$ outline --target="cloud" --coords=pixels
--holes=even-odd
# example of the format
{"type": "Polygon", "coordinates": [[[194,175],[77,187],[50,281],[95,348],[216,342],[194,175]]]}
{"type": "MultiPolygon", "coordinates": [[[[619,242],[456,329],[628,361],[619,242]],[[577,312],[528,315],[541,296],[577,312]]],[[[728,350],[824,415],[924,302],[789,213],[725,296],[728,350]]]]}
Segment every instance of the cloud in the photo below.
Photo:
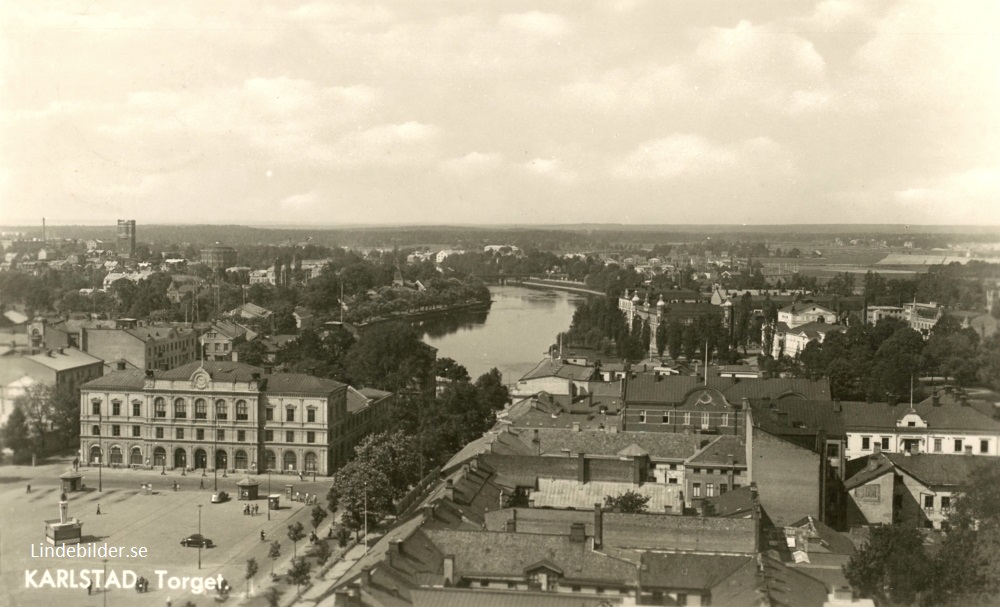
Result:
{"type": "Polygon", "coordinates": [[[531,34],[546,37],[558,37],[567,34],[571,28],[568,20],[562,16],[551,13],[545,13],[537,11],[506,15],[500,18],[500,26],[525,34],[531,34]]]}
{"type": "Polygon", "coordinates": [[[473,151],[461,157],[449,158],[441,162],[442,169],[449,173],[466,175],[479,174],[498,168],[504,163],[501,155],[494,153],[484,153],[473,151]]]}
{"type": "Polygon", "coordinates": [[[319,200],[319,194],[315,191],[311,191],[304,193],[300,193],[291,195],[284,198],[278,204],[284,209],[298,210],[304,207],[310,207],[316,204],[319,200]]]}
{"type": "Polygon", "coordinates": [[[944,223],[967,223],[1000,224],[1000,166],[978,167],[932,179],[924,180],[920,183],[898,190],[893,195],[893,200],[909,212],[915,211],[928,215],[928,219],[944,223]],[[940,215],[943,209],[947,209],[947,216],[940,215]]]}
{"type": "Polygon", "coordinates": [[[726,173],[746,171],[767,164],[774,173],[787,173],[790,169],[790,162],[779,145],[764,136],[727,144],[715,143],[700,135],[685,133],[645,142],[629,154],[611,170],[614,175],[627,179],[650,180],[668,180],[712,176],[716,178],[727,179],[726,173]]]}
{"type": "Polygon", "coordinates": [[[563,182],[572,182],[576,180],[578,176],[574,171],[564,168],[563,162],[556,158],[535,158],[523,164],[523,168],[530,174],[563,182]]]}

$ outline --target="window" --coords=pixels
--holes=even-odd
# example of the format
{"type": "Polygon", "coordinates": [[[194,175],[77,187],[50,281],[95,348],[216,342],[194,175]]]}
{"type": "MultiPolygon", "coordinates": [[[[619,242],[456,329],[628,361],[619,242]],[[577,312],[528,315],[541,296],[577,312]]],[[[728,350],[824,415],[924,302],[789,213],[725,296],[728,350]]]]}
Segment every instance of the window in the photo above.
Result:
{"type": "Polygon", "coordinates": [[[95,399],[92,403],[92,415],[101,415],[101,400],[95,399]]]}
{"type": "Polygon", "coordinates": [[[725,494],[728,490],[728,486],[726,483],[722,483],[721,485],[720,483],[720,495],[725,494]]]}
{"type": "Polygon", "coordinates": [[[862,449],[863,451],[867,451],[871,449],[871,438],[869,437],[862,437],[862,449]]]}
{"type": "Polygon", "coordinates": [[[177,428],[176,431],[176,439],[180,440],[184,439],[184,429],[182,428],[177,428]]]}
{"type": "Polygon", "coordinates": [[[119,401],[113,401],[112,404],[112,415],[116,416],[120,416],[121,414],[121,402],[119,401]]]}
{"type": "Polygon", "coordinates": [[[724,426],[728,426],[729,422],[729,414],[724,412],[721,416],[721,418],[720,425],[724,426]]]}
{"type": "Polygon", "coordinates": [[[220,441],[224,441],[225,439],[225,430],[223,429],[217,429],[216,434],[216,440],[220,441]]]}
{"type": "Polygon", "coordinates": [[[290,407],[286,409],[286,421],[290,422],[294,421],[295,414],[294,408],[290,407]]]}
{"type": "Polygon", "coordinates": [[[203,399],[197,399],[195,402],[195,419],[207,419],[207,402],[203,399]]]}
{"type": "Polygon", "coordinates": [[[829,443],[827,446],[827,457],[839,457],[839,444],[833,443],[829,443]]]}
{"type": "Polygon", "coordinates": [[[693,483],[692,488],[692,496],[695,497],[701,497],[701,484],[699,483],[693,483]]]}
{"type": "Polygon", "coordinates": [[[216,401],[216,418],[220,420],[228,420],[228,407],[225,401],[221,400],[216,401]]]}
{"type": "Polygon", "coordinates": [[[204,429],[196,429],[196,439],[200,441],[205,439],[205,433],[204,429]]]}
{"type": "Polygon", "coordinates": [[[141,416],[141,402],[137,401],[132,403],[132,415],[135,416],[141,416]]]}
{"type": "Polygon", "coordinates": [[[240,431],[237,431],[237,442],[241,443],[246,442],[246,431],[242,430],[238,430],[240,431]]]}
{"type": "Polygon", "coordinates": [[[933,439],[933,448],[934,452],[940,453],[942,450],[942,439],[938,438],[934,438],[936,439],[933,439]]]}
{"type": "Polygon", "coordinates": [[[265,430],[265,441],[270,442],[274,440],[273,435],[273,430],[265,430]]]}
{"type": "Polygon", "coordinates": [[[923,504],[925,509],[933,510],[934,504],[934,495],[925,495],[924,497],[923,504]]]}
{"type": "Polygon", "coordinates": [[[479,585],[482,587],[488,587],[489,585],[489,581],[487,580],[480,580],[479,585]]]}
{"type": "Polygon", "coordinates": [[[957,453],[961,453],[963,450],[963,440],[961,439],[955,439],[954,442],[954,451],[957,453]]]}
{"type": "Polygon", "coordinates": [[[116,424],[112,426],[112,436],[121,436],[121,426],[116,424]]]}
{"type": "Polygon", "coordinates": [[[715,488],[714,483],[707,483],[706,488],[706,496],[709,497],[714,497],[715,493],[715,488]]]}
{"type": "Polygon", "coordinates": [[[315,432],[309,431],[311,432],[307,432],[307,443],[314,443],[315,441],[315,432]]]}
{"type": "Polygon", "coordinates": [[[942,510],[946,510],[950,509],[950,496],[942,496],[941,499],[941,506],[942,510]]]}
{"type": "Polygon", "coordinates": [[[980,443],[980,452],[985,454],[989,452],[989,441],[987,440],[981,440],[980,443]]]}
{"type": "Polygon", "coordinates": [[[92,428],[92,435],[96,436],[100,436],[101,432],[100,431],[100,426],[98,425],[93,425],[92,428]]]}
{"type": "Polygon", "coordinates": [[[155,428],[155,438],[158,439],[163,439],[164,437],[164,428],[160,427],[156,427],[158,428],[155,428]]]}
{"type": "Polygon", "coordinates": [[[265,416],[265,420],[268,421],[273,421],[274,419],[274,409],[273,407],[269,407],[267,408],[266,409],[265,416]]]}
{"type": "Polygon", "coordinates": [[[316,409],[314,408],[308,408],[307,411],[307,422],[315,422],[316,420],[316,409]]]}
{"type": "Polygon", "coordinates": [[[639,423],[646,423],[647,417],[647,412],[644,410],[640,412],[639,421],[639,423]]]}
{"type": "Polygon", "coordinates": [[[157,398],[154,402],[154,413],[155,417],[160,418],[166,418],[166,407],[165,402],[163,398],[157,398]]]}
{"type": "Polygon", "coordinates": [[[683,418],[683,425],[687,426],[691,425],[691,415],[689,412],[685,412],[683,418]]]}
{"type": "Polygon", "coordinates": [[[701,418],[701,427],[704,428],[708,428],[710,423],[710,414],[707,412],[703,412],[701,418]]]}
{"type": "Polygon", "coordinates": [[[141,435],[141,426],[137,425],[133,425],[132,428],[132,437],[140,437],[141,435]]]}
{"type": "Polygon", "coordinates": [[[880,486],[876,484],[869,485],[864,485],[857,487],[854,491],[855,497],[860,500],[879,502],[880,500],[880,486]]]}
{"type": "Polygon", "coordinates": [[[881,449],[885,451],[889,450],[890,446],[890,437],[881,437],[881,449]]]}
{"type": "Polygon", "coordinates": [[[174,418],[186,418],[186,404],[184,400],[179,398],[175,400],[174,405],[174,418]]]}
{"type": "Polygon", "coordinates": [[[670,411],[665,411],[662,416],[662,420],[661,420],[663,424],[669,424],[671,423],[670,416],[670,411]]]}
{"type": "Polygon", "coordinates": [[[294,432],[292,431],[286,431],[286,435],[285,438],[286,442],[290,443],[294,442],[294,432]]]}
{"type": "Polygon", "coordinates": [[[667,479],[668,484],[677,484],[677,479],[673,477],[671,477],[667,479]]]}
{"type": "Polygon", "coordinates": [[[247,403],[242,400],[236,402],[236,420],[248,420],[248,414],[247,403]]]}

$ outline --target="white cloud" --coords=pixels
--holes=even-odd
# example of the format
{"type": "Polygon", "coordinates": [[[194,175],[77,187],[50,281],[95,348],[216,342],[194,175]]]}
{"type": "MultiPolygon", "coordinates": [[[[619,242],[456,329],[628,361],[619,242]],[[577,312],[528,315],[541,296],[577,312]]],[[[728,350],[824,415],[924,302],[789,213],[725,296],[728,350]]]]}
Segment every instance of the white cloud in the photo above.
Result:
{"type": "Polygon", "coordinates": [[[535,158],[523,164],[524,169],[530,174],[555,180],[562,182],[574,182],[578,177],[577,173],[564,167],[564,163],[560,160],[556,158],[535,158]]]}
{"type": "Polygon", "coordinates": [[[559,15],[537,11],[533,11],[525,13],[506,15],[500,19],[501,26],[522,33],[538,35],[549,37],[556,37],[564,35],[570,31],[570,25],[567,19],[559,15]]]}
{"type": "Polygon", "coordinates": [[[460,157],[449,158],[441,162],[442,168],[447,172],[457,174],[480,174],[500,167],[504,163],[501,155],[494,153],[484,153],[474,151],[460,157]]]}
{"type": "Polygon", "coordinates": [[[300,193],[291,195],[284,198],[278,204],[284,209],[298,210],[304,207],[310,207],[316,204],[319,200],[319,194],[315,191],[311,191],[304,193],[300,193]]]}
{"type": "Polygon", "coordinates": [[[675,134],[664,138],[648,141],[640,145],[612,168],[612,174],[628,179],[649,180],[669,180],[710,176],[714,179],[726,179],[732,177],[729,173],[744,173],[766,165],[771,173],[786,174],[791,170],[791,164],[780,145],[767,138],[760,137],[727,144],[716,143],[696,134],[675,134]]]}

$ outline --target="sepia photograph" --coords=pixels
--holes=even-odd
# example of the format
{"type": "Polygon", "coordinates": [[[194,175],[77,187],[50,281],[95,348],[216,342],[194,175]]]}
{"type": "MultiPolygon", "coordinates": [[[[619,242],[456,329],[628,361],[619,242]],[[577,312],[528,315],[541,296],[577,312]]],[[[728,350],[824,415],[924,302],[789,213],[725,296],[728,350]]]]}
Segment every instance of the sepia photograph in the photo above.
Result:
{"type": "Polygon", "coordinates": [[[1000,6],[988,0],[579,0],[251,0],[6,0],[0,11],[0,606],[321,607],[985,607],[1000,604],[1000,6]]]}

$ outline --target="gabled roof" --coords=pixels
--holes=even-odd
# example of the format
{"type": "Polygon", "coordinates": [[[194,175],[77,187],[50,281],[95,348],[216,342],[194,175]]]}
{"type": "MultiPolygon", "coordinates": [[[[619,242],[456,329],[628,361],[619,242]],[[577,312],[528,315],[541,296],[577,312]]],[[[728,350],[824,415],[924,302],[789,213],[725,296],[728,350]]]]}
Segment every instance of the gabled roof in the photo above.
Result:
{"type": "Polygon", "coordinates": [[[211,329],[226,338],[233,340],[238,338],[247,334],[248,330],[244,327],[230,321],[218,320],[212,323],[211,329]]]}
{"type": "Polygon", "coordinates": [[[707,437],[691,434],[664,432],[628,432],[574,431],[570,429],[529,429],[511,428],[506,431],[517,438],[535,454],[547,455],[562,454],[568,452],[572,455],[583,453],[590,455],[617,456],[626,448],[637,447],[655,460],[673,460],[679,462],[695,454],[700,444],[707,437]]]}
{"type": "Polygon", "coordinates": [[[105,375],[82,384],[81,389],[92,389],[97,390],[101,389],[140,390],[144,388],[145,382],[145,373],[141,370],[115,370],[105,375]]]}
{"type": "MultiPolygon", "coordinates": [[[[940,406],[934,406],[931,402],[925,401],[914,405],[914,410],[927,424],[929,430],[969,430],[983,432],[1000,432],[1000,421],[985,415],[975,407],[941,401],[940,406]]],[[[884,403],[842,402],[843,411],[842,416],[845,429],[849,431],[872,429],[884,430],[897,428],[896,422],[911,408],[908,403],[889,405],[884,403]]]]}
{"type": "Polygon", "coordinates": [[[868,456],[867,463],[872,464],[867,466],[845,480],[844,485],[847,490],[866,484],[887,473],[894,471],[895,468],[891,461],[881,456],[873,455],[868,456]],[[877,458],[874,463],[872,458],[877,458]]]}
{"type": "Polygon", "coordinates": [[[24,358],[58,372],[96,364],[102,364],[103,360],[75,348],[62,348],[61,351],[57,350],[52,350],[37,354],[25,356],[24,358]]]}
{"type": "Polygon", "coordinates": [[[988,456],[976,456],[960,454],[945,454],[923,453],[915,455],[897,454],[884,454],[895,467],[929,487],[958,486],[967,481],[975,469],[985,466],[1000,466],[1000,457],[988,456]]]}
{"type": "Polygon", "coordinates": [[[515,592],[499,590],[455,588],[419,588],[411,591],[410,595],[414,607],[522,607],[526,605],[533,607],[600,607],[604,605],[617,605],[622,603],[621,597],[610,597],[602,595],[593,595],[571,594],[548,592],[515,592]]]}
{"type": "Polygon", "coordinates": [[[824,523],[810,516],[807,516],[787,526],[787,527],[806,530],[808,539],[817,541],[828,553],[848,556],[856,554],[854,542],[846,535],[836,531],[824,523]]]}
{"type": "Polygon", "coordinates": [[[537,366],[522,377],[521,381],[540,378],[551,377],[557,377],[579,381],[585,381],[590,379],[595,374],[595,368],[591,366],[578,365],[574,365],[557,361],[543,360],[537,366]]]}
{"type": "Polygon", "coordinates": [[[642,556],[643,569],[640,574],[640,580],[644,590],[657,588],[684,589],[707,591],[722,583],[742,567],[754,563],[755,559],[749,556],[696,555],[682,554],[647,553],[642,556]]]}
{"type": "Polygon", "coordinates": [[[263,369],[243,363],[227,361],[194,361],[156,374],[156,379],[173,380],[188,380],[198,368],[204,368],[214,381],[232,381],[247,382],[253,379],[254,374],[263,375],[263,369]]]}
{"type": "Polygon", "coordinates": [[[810,337],[813,337],[833,331],[840,332],[844,332],[847,330],[846,326],[833,324],[817,322],[810,322],[787,330],[787,333],[798,334],[804,334],[810,337]]]}
{"type": "Polygon", "coordinates": [[[752,515],[756,507],[757,500],[752,487],[744,486],[712,497],[705,498],[702,503],[705,508],[707,516],[722,518],[742,517],[752,515]]]}
{"type": "Polygon", "coordinates": [[[738,467],[745,467],[747,463],[745,442],[743,436],[723,435],[716,438],[710,443],[685,461],[685,466],[709,466],[732,465],[738,467]]]}
{"type": "Polygon", "coordinates": [[[303,394],[328,394],[346,386],[341,383],[333,380],[316,377],[310,375],[295,373],[278,373],[267,376],[267,392],[275,394],[286,394],[290,393],[303,394]]]}
{"type": "Polygon", "coordinates": [[[783,436],[817,436],[821,431],[831,438],[846,436],[844,416],[836,410],[838,406],[843,407],[846,403],[836,403],[826,400],[818,400],[783,399],[778,401],[766,400],[751,401],[754,424],[772,434],[783,436]]]}

